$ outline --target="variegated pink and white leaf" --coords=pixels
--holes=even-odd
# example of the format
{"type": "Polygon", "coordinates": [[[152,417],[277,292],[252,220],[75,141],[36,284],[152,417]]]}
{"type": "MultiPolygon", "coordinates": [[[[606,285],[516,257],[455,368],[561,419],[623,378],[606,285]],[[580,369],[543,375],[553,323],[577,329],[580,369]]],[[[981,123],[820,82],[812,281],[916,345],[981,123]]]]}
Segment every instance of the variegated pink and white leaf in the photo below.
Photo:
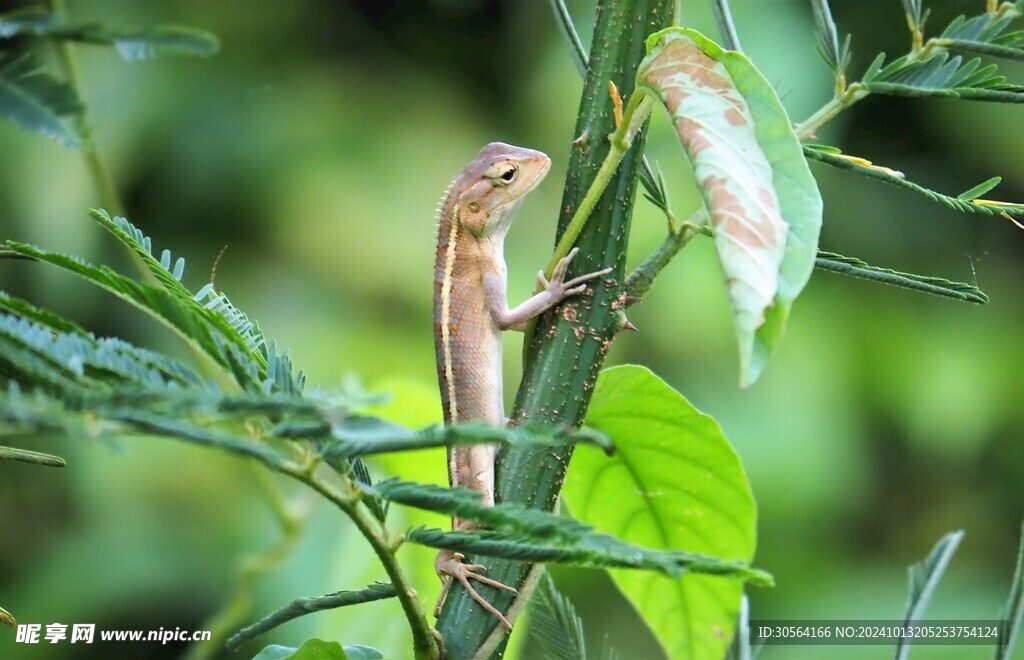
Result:
{"type": "Polygon", "coordinates": [[[756,381],[782,332],[792,303],[808,280],[813,269],[822,217],[822,201],[789,119],[772,87],[743,54],[724,50],[692,29],[672,28],[650,36],[647,56],[637,72],[637,88],[657,97],[664,104],[693,167],[710,214],[717,253],[726,278],[740,350],[741,387],[756,381]]]}

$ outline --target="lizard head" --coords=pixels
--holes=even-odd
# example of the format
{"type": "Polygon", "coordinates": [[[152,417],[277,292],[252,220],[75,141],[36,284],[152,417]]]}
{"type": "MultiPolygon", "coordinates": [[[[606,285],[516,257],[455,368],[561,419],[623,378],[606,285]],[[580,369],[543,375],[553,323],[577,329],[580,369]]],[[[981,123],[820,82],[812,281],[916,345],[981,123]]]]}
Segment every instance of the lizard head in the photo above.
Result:
{"type": "Polygon", "coordinates": [[[550,157],[539,151],[496,142],[486,145],[464,171],[456,182],[454,191],[458,205],[458,215],[460,223],[473,234],[480,237],[503,236],[507,231],[516,211],[526,195],[536,187],[546,175],[550,167],[550,157]]]}

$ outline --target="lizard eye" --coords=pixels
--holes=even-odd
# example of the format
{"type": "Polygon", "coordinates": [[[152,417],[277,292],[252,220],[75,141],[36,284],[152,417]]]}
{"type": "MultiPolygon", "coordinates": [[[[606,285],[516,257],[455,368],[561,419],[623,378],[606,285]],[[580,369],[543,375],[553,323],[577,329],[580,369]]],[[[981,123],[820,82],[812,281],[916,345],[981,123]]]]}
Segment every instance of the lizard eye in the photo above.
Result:
{"type": "Polygon", "coordinates": [[[503,172],[500,176],[501,179],[507,182],[511,182],[515,177],[517,170],[514,166],[510,166],[510,168],[503,172]]]}

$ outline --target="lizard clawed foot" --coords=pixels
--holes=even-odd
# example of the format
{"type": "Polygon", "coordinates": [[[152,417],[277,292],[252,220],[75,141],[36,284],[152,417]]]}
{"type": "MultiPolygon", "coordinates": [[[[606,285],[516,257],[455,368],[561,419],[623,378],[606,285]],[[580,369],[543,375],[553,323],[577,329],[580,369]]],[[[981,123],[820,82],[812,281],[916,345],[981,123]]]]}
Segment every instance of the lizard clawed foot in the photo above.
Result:
{"type": "Polygon", "coordinates": [[[538,272],[537,283],[548,292],[558,303],[568,297],[583,293],[586,289],[586,282],[612,272],[612,268],[607,268],[573,278],[567,281],[563,280],[572,261],[578,253],[579,248],[573,248],[567,255],[559,260],[554,269],[549,282],[542,271],[538,272]]]}
{"type": "Polygon", "coordinates": [[[514,594],[519,594],[516,589],[481,575],[478,573],[486,570],[483,565],[462,563],[466,556],[460,553],[442,550],[438,553],[435,563],[435,569],[443,584],[442,590],[437,602],[434,613],[435,617],[440,615],[441,608],[452,586],[456,580],[463,586],[469,596],[500,621],[506,631],[512,631],[512,625],[504,615],[480,595],[470,583],[470,579],[475,580],[492,587],[508,591],[514,594]]]}

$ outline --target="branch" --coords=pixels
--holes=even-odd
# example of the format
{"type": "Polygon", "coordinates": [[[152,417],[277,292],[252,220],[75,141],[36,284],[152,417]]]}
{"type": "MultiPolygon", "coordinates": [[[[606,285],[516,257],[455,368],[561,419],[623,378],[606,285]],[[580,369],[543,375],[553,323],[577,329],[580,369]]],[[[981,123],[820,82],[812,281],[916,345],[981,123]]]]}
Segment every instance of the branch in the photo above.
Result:
{"type": "Polygon", "coordinates": [[[942,278],[906,273],[870,265],[858,258],[848,257],[820,250],[814,266],[819,269],[940,296],[978,304],[986,304],[989,300],[988,296],[975,286],[964,283],[955,282],[942,278]]]}
{"type": "Polygon", "coordinates": [[[390,584],[376,583],[362,590],[354,591],[341,591],[323,596],[297,599],[254,624],[243,629],[229,639],[226,644],[228,651],[236,651],[247,642],[262,634],[287,622],[310,613],[370,602],[394,597],[398,594],[390,584]]]}
{"type": "MultiPolygon", "coordinates": [[[[87,112],[85,108],[75,118],[75,128],[82,141],[82,152],[94,184],[105,207],[115,215],[125,215],[124,206],[102,157],[92,138],[91,126],[87,112]]],[[[57,46],[60,62],[69,86],[78,93],[79,87],[79,77],[72,44],[66,41],[60,41],[57,46]]],[[[55,14],[66,15],[64,0],[49,0],[55,14]]]]}

